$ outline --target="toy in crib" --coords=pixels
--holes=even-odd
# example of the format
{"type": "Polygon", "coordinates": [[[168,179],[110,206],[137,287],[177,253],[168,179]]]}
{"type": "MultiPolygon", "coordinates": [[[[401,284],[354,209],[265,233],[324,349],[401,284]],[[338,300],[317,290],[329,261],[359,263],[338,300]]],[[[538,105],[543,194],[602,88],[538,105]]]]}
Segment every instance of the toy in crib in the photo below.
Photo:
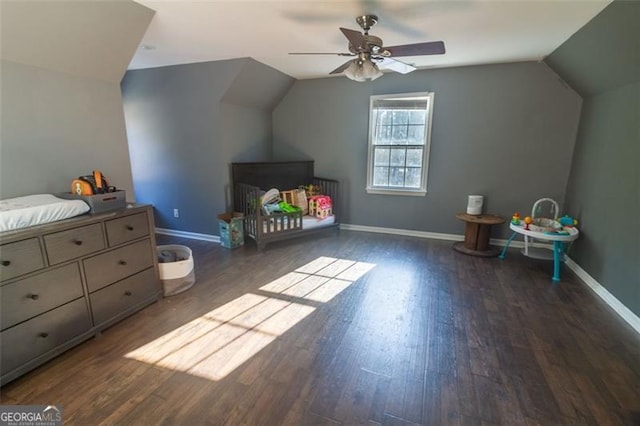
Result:
{"type": "Polygon", "coordinates": [[[309,198],[309,215],[315,216],[320,219],[323,219],[327,217],[332,215],[332,201],[329,196],[321,195],[317,195],[309,198]]]}

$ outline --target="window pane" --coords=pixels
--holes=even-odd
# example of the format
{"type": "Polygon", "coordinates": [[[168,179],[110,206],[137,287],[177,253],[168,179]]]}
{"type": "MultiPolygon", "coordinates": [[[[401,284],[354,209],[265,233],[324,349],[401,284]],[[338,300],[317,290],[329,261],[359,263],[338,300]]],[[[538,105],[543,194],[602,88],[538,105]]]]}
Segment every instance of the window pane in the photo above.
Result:
{"type": "Polygon", "coordinates": [[[375,167],[374,170],[373,181],[373,185],[378,186],[387,186],[388,184],[388,180],[389,168],[387,167],[375,167]]]}
{"type": "Polygon", "coordinates": [[[409,167],[421,167],[422,163],[423,149],[417,148],[408,148],[406,155],[406,165],[409,167]]]}
{"type": "Polygon", "coordinates": [[[375,144],[382,144],[386,145],[391,144],[391,139],[393,126],[389,125],[383,125],[376,128],[376,137],[375,144]]]}
{"type": "Polygon", "coordinates": [[[409,144],[418,145],[423,145],[425,141],[424,140],[424,125],[411,125],[408,129],[408,134],[407,139],[409,144]]]}
{"type": "Polygon", "coordinates": [[[389,174],[389,187],[404,187],[405,168],[401,167],[390,167],[389,174]]]}
{"type": "Polygon", "coordinates": [[[405,165],[405,157],[406,149],[404,148],[393,148],[391,149],[390,158],[390,165],[393,166],[399,166],[404,167],[405,165]]]}
{"type": "Polygon", "coordinates": [[[409,119],[409,111],[405,110],[392,110],[393,118],[393,124],[396,125],[403,125],[408,123],[409,119]]]}
{"type": "Polygon", "coordinates": [[[378,124],[381,125],[389,125],[393,123],[393,116],[390,110],[380,109],[378,109],[379,119],[378,124]]]}
{"type": "Polygon", "coordinates": [[[420,188],[421,184],[421,168],[408,168],[407,171],[407,175],[406,179],[405,186],[411,188],[420,188]]]}
{"type": "Polygon", "coordinates": [[[394,126],[393,129],[392,144],[406,144],[407,142],[407,127],[404,125],[400,126],[394,126]]]}
{"type": "Polygon", "coordinates": [[[379,166],[385,166],[389,164],[389,148],[375,148],[375,152],[374,165],[379,166]]]}
{"type": "Polygon", "coordinates": [[[410,111],[409,123],[412,124],[420,124],[424,125],[426,116],[426,110],[422,109],[420,110],[414,110],[410,111]]]}

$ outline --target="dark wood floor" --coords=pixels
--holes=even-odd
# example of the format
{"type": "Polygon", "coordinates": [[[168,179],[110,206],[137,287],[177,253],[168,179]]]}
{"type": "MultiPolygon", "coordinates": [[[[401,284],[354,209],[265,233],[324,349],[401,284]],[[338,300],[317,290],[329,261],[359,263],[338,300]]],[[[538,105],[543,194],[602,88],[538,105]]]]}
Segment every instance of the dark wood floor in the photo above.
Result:
{"type": "Polygon", "coordinates": [[[66,424],[266,424],[375,424],[626,425],[640,424],[640,336],[566,269],[559,285],[550,282],[552,263],[524,258],[515,250],[505,260],[470,257],[453,251],[450,242],[344,231],[313,238],[274,244],[259,254],[251,244],[230,251],[215,244],[160,236],[159,243],[184,243],[194,250],[197,283],[192,289],[151,306],[3,388],[1,404],[62,404],[66,424]],[[313,273],[309,266],[292,275],[293,271],[323,256],[350,261],[334,261],[334,275],[347,267],[376,265],[358,279],[343,273],[333,280],[312,275],[301,284],[304,273],[313,273]]]}

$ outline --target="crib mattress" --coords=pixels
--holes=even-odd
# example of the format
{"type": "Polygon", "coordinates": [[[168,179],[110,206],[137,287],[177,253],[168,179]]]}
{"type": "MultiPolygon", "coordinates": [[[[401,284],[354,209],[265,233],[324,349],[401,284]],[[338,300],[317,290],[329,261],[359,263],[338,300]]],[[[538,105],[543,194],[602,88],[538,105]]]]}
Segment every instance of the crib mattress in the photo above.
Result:
{"type": "MultiPolygon", "coordinates": [[[[335,216],[331,215],[323,219],[320,219],[314,216],[304,215],[306,216],[302,216],[302,229],[305,230],[317,228],[330,225],[335,223],[335,216]]],[[[264,232],[266,233],[280,231],[281,229],[280,223],[271,221],[267,221],[269,222],[264,222],[264,232]]]]}
{"type": "Polygon", "coordinates": [[[56,197],[50,194],[38,194],[21,197],[0,200],[0,232],[15,230],[62,220],[83,214],[90,210],[89,205],[81,200],[67,200],[56,197]]]}

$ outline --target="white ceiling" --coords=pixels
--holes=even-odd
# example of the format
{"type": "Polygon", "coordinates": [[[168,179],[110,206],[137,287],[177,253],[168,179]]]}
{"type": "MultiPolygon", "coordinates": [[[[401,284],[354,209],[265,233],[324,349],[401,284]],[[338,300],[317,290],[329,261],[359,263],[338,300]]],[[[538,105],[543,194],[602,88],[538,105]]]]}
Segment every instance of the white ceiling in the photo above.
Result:
{"type": "Polygon", "coordinates": [[[607,6],[610,0],[444,0],[438,1],[416,0],[380,0],[376,1],[354,0],[260,0],[256,1],[240,0],[135,0],[139,3],[157,11],[141,43],[154,49],[138,49],[129,67],[136,69],[188,63],[250,57],[298,79],[323,77],[350,58],[335,56],[290,56],[288,52],[346,52],[348,43],[338,28],[343,27],[359,30],[355,17],[362,14],[377,14],[380,21],[369,33],[382,38],[385,46],[440,40],[445,41],[446,55],[400,58],[420,68],[446,67],[537,60],[543,59],[607,6]]]}

